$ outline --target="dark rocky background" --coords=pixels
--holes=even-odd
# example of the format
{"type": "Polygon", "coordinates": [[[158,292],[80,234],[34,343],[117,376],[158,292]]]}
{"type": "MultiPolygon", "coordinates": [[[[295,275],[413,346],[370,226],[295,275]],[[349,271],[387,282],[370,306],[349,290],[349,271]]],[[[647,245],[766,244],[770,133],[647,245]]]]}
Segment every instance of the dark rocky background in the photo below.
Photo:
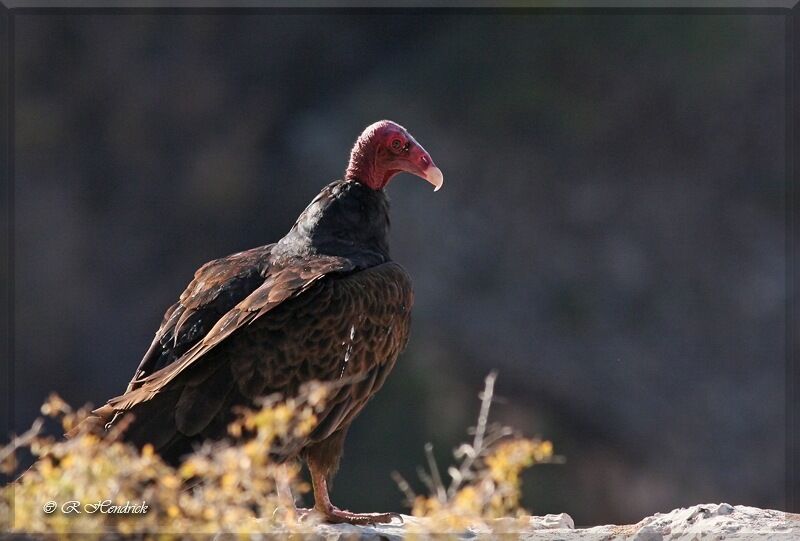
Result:
{"type": "Polygon", "coordinates": [[[353,427],[334,493],[338,505],[359,510],[401,510],[401,496],[388,474],[395,468],[411,479],[429,439],[444,459],[477,416],[477,393],[488,370],[499,368],[497,419],[552,439],[567,464],[537,467],[526,476],[526,504],[534,513],[569,512],[578,524],[630,522],[657,511],[709,500],[781,509],[784,503],[784,19],[778,15],[635,15],[279,11],[237,14],[29,14],[16,17],[16,273],[15,426],[25,429],[50,390],[77,404],[101,401],[122,391],[166,309],[203,261],[278,239],[321,186],[341,174],[354,138],[366,124],[391,117],[411,130],[445,172],[445,188],[435,196],[423,181],[403,175],[392,182],[393,253],[415,279],[417,299],[411,344],[385,388],[353,427]]]}

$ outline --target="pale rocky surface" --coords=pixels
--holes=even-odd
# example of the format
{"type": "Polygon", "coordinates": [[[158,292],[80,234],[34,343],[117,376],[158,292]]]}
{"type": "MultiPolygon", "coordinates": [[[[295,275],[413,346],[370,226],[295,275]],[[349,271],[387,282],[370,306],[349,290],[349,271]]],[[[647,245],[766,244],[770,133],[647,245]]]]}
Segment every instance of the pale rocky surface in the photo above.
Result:
{"type": "MultiPolygon", "coordinates": [[[[566,513],[530,518],[526,528],[510,530],[514,523],[513,519],[501,519],[486,525],[494,529],[494,534],[485,526],[477,527],[461,532],[448,532],[458,539],[486,539],[497,537],[498,532],[503,532],[502,539],[543,540],[617,540],[653,541],[686,539],[706,541],[728,539],[800,539],[800,515],[745,506],[734,506],[723,503],[695,505],[691,507],[676,509],[668,513],[657,513],[632,525],[607,525],[575,529],[573,519],[566,513]]],[[[376,540],[396,541],[415,531],[431,531],[431,526],[426,520],[404,515],[404,523],[363,527],[348,525],[320,525],[316,527],[314,537],[328,541],[351,540],[371,541],[376,540]]]]}

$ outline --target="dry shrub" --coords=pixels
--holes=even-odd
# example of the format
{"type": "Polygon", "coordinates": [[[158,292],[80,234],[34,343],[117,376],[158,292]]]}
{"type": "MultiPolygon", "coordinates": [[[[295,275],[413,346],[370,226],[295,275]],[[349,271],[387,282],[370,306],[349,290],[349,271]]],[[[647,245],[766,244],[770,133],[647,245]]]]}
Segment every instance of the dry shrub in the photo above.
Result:
{"type": "MultiPolygon", "coordinates": [[[[299,464],[277,464],[269,457],[312,430],[327,393],[326,385],[315,383],[305,387],[298,397],[283,400],[278,397],[265,398],[258,409],[241,409],[229,428],[233,438],[204,444],[175,468],[163,462],[148,444],[140,450],[119,440],[122,425],[102,435],[95,434],[86,422],[72,439],[63,440],[41,435],[42,420],[0,452],[3,470],[8,475],[16,469],[15,452],[26,447],[38,460],[19,480],[0,489],[0,517],[11,517],[12,523],[2,527],[3,531],[67,534],[80,533],[97,537],[113,533],[166,534],[207,533],[226,532],[244,534],[284,528],[302,534],[314,525],[296,520],[293,506],[277,497],[277,484],[284,483],[297,495],[308,491],[309,487],[299,479],[299,464]],[[111,505],[148,505],[147,513],[102,513],[103,507],[94,505],[107,501],[111,505]],[[65,513],[59,508],[49,514],[42,509],[51,500],[60,506],[67,502],[80,502],[79,512],[65,513]]],[[[88,416],[88,407],[75,411],[54,394],[42,407],[42,414],[58,419],[66,432],[72,429],[88,416]]]]}
{"type": "MultiPolygon", "coordinates": [[[[92,431],[90,423],[79,424],[90,415],[88,407],[75,411],[54,394],[42,407],[43,415],[58,420],[65,432],[78,427],[75,437],[65,440],[42,435],[43,419],[36,420],[32,428],[0,451],[0,470],[9,475],[16,471],[16,453],[21,449],[27,449],[39,460],[16,482],[0,489],[0,518],[13,517],[12,524],[0,524],[0,531],[61,534],[79,533],[88,538],[137,533],[160,538],[182,538],[188,534],[229,533],[244,535],[258,533],[304,536],[313,532],[315,519],[299,521],[292,503],[278,496],[280,484],[296,495],[307,493],[310,487],[300,479],[298,463],[279,464],[270,457],[291,452],[291,446],[313,430],[331,384],[313,383],[304,387],[296,398],[267,397],[254,409],[241,409],[228,429],[232,438],[203,444],[176,468],[164,463],[149,444],[140,450],[120,440],[125,418],[108,432],[92,431]],[[116,506],[147,504],[147,513],[104,513],[101,506],[87,512],[101,502],[116,506]],[[78,502],[80,513],[44,512],[44,504],[78,502]]],[[[394,474],[414,515],[425,519],[405,526],[410,535],[460,531],[470,527],[498,533],[517,531],[527,523],[526,512],[520,507],[521,473],[527,467],[554,460],[551,442],[521,437],[508,427],[488,423],[496,373],[487,376],[477,425],[472,429],[473,439],[454,450],[455,464],[447,469],[450,483],[445,487],[430,446],[426,446],[428,469],[419,472],[430,494],[416,495],[398,473],[394,474]]]]}
{"type": "Polygon", "coordinates": [[[527,525],[529,513],[520,506],[522,470],[537,464],[561,460],[554,456],[552,442],[534,438],[524,438],[510,428],[489,422],[488,417],[493,398],[496,373],[492,372],[486,378],[477,425],[468,432],[473,435],[472,442],[463,444],[453,451],[455,464],[446,469],[451,482],[445,486],[430,443],[425,448],[428,464],[427,470],[420,468],[418,474],[428,491],[428,495],[417,495],[400,473],[394,472],[393,477],[406,496],[406,500],[414,516],[426,518],[408,527],[412,533],[436,533],[460,531],[469,528],[498,533],[518,531],[527,525]]]}

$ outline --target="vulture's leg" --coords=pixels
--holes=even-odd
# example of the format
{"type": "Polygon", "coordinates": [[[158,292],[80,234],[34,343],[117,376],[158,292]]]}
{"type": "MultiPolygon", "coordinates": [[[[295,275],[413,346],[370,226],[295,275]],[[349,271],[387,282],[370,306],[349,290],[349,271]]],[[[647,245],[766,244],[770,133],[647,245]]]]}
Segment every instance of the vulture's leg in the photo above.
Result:
{"type": "Polygon", "coordinates": [[[331,502],[328,489],[328,480],[338,467],[346,429],[337,432],[325,440],[311,447],[306,450],[306,459],[309,469],[313,487],[315,504],[313,509],[323,515],[326,521],[332,523],[347,523],[360,525],[391,522],[393,518],[398,518],[402,523],[402,517],[396,513],[355,513],[337,508],[331,502]]]}
{"type": "Polygon", "coordinates": [[[390,523],[392,519],[397,518],[402,522],[402,517],[396,513],[355,513],[345,510],[340,510],[331,503],[328,492],[326,475],[318,468],[314,466],[312,461],[309,461],[309,467],[314,491],[315,505],[314,509],[322,514],[327,522],[334,523],[347,523],[360,525],[380,523],[390,523]]]}

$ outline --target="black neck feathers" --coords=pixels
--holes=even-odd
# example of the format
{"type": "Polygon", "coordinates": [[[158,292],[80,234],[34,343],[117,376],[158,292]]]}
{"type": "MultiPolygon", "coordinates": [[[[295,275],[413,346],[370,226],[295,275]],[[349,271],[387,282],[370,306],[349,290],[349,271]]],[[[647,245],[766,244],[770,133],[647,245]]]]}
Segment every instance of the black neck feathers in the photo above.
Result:
{"type": "Polygon", "coordinates": [[[383,191],[372,189],[356,181],[338,180],[325,187],[303,212],[287,235],[280,240],[273,253],[289,257],[317,254],[351,258],[358,267],[368,267],[390,260],[387,236],[389,227],[388,200],[383,191]]]}

